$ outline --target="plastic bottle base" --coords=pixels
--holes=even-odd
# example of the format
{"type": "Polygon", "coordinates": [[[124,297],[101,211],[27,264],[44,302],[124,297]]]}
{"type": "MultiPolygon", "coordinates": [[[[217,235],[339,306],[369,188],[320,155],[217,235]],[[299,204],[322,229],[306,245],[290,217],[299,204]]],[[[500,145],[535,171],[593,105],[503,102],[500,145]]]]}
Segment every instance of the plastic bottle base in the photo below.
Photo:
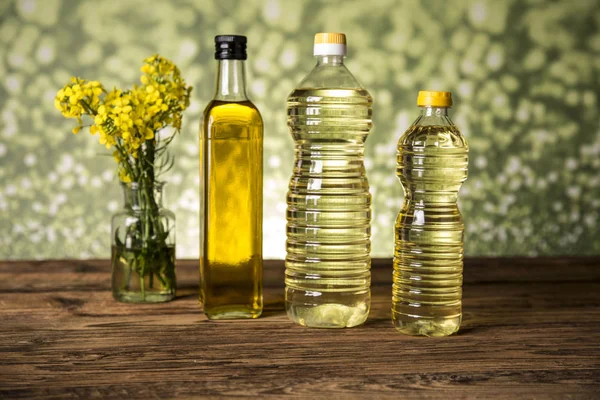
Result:
{"type": "Polygon", "coordinates": [[[316,306],[312,305],[296,305],[286,302],[286,309],[288,317],[294,322],[306,327],[317,328],[348,328],[357,326],[363,324],[366,320],[369,313],[369,309],[368,305],[364,303],[352,306],[348,306],[340,304],[324,304],[316,306]]]}
{"type": "Polygon", "coordinates": [[[205,310],[205,314],[209,320],[220,320],[243,319],[253,319],[258,318],[262,314],[262,310],[258,310],[252,309],[247,306],[237,305],[232,305],[230,306],[223,306],[211,308],[210,310],[205,310]]]}
{"type": "Polygon", "coordinates": [[[445,317],[436,318],[420,317],[397,313],[392,310],[392,317],[394,325],[397,331],[407,335],[416,336],[441,337],[449,336],[459,331],[462,315],[443,318],[445,317]]]}

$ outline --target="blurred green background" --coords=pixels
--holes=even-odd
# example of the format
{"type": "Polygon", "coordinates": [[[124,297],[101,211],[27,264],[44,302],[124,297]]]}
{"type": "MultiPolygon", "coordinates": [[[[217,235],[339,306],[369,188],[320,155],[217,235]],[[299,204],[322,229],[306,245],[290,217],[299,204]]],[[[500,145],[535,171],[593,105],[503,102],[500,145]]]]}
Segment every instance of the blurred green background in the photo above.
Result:
{"type": "Polygon", "coordinates": [[[351,0],[337,1],[233,0],[205,1],[195,0],[1,0],[0,13],[0,259],[109,257],[109,218],[122,204],[113,160],[89,133],[71,134],[73,120],[65,121],[53,107],[53,95],[72,75],[100,80],[106,87],[137,84],[142,59],[157,52],[176,61],[188,83],[194,86],[192,105],[185,114],[183,131],[171,147],[177,158],[166,188],[166,205],[178,215],[178,257],[198,257],[198,127],[202,111],[214,93],[213,36],[232,32],[248,36],[249,93],[265,119],[265,164],[264,253],[267,258],[285,257],[285,196],[292,166],[293,144],[286,126],[285,97],[313,66],[312,43],[314,32],[339,31],[348,34],[348,66],[374,97],[374,127],[367,143],[366,164],[374,198],[373,256],[391,257],[393,249],[393,224],[404,195],[395,175],[396,140],[417,116],[416,95],[419,89],[450,90],[456,99],[451,115],[470,143],[470,175],[461,192],[461,207],[466,225],[466,255],[503,255],[600,254],[600,135],[598,105],[600,89],[600,2],[593,0],[449,1],[351,0]]]}

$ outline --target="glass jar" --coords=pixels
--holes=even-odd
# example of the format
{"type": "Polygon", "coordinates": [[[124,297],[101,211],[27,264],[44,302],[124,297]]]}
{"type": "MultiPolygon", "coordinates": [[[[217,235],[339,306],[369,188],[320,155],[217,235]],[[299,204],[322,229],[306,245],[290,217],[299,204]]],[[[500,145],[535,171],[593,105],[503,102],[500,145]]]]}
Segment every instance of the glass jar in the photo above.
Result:
{"type": "Polygon", "coordinates": [[[124,194],[124,208],[112,217],[112,289],[113,297],[120,302],[143,303],[165,302],[175,298],[176,279],[175,268],[175,214],[162,206],[163,182],[155,182],[151,184],[135,183],[121,183],[124,194]]]}

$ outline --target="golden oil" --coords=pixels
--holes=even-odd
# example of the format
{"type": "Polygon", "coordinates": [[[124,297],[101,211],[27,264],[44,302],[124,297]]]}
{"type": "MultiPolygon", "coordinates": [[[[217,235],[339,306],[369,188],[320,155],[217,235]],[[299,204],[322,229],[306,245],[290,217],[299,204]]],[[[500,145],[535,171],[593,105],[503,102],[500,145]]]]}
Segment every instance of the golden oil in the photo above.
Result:
{"type": "Polygon", "coordinates": [[[262,292],[262,158],[263,128],[261,116],[251,101],[229,102],[214,100],[206,109],[203,124],[203,133],[200,141],[201,213],[201,251],[200,264],[201,288],[200,297],[206,314],[210,319],[255,318],[261,315],[263,305],[262,292]]]}

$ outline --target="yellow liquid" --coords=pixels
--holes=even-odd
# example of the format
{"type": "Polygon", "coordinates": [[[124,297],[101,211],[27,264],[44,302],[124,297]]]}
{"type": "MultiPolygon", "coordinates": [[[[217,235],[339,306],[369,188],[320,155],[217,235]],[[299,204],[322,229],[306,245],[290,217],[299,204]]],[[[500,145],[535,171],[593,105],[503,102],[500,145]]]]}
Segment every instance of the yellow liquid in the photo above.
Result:
{"type": "Polygon", "coordinates": [[[336,328],[351,327],[362,324],[368,316],[370,305],[370,240],[371,196],[363,162],[365,141],[371,127],[372,100],[367,91],[354,89],[297,89],[288,98],[288,124],[295,142],[294,168],[287,197],[286,307],[288,317],[293,321],[304,326],[323,328],[336,328]]]}
{"type": "Polygon", "coordinates": [[[262,182],[263,123],[259,112],[250,101],[238,102],[226,102],[213,100],[205,110],[200,141],[201,232],[200,237],[200,300],[209,319],[257,318],[262,313],[263,305],[262,280],[262,182]]]}
{"type": "Polygon", "coordinates": [[[431,336],[446,336],[459,331],[462,315],[463,235],[464,227],[457,203],[458,190],[467,177],[468,147],[466,140],[454,126],[412,126],[400,139],[398,145],[398,175],[405,190],[405,201],[395,224],[395,241],[392,318],[396,329],[405,334],[431,336]]]}

